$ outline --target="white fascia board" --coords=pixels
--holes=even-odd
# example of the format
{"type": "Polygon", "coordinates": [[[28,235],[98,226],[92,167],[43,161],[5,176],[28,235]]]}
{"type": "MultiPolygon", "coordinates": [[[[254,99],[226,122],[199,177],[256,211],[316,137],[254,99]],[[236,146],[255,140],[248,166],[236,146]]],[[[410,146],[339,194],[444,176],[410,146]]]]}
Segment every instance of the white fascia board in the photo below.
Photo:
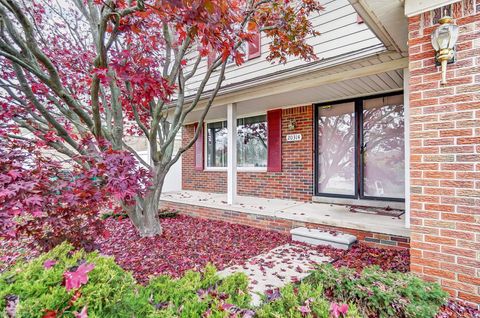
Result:
{"type": "Polygon", "coordinates": [[[436,9],[440,7],[454,3],[460,0],[405,0],[405,14],[408,18],[422,13],[436,9]]]}
{"type": "Polygon", "coordinates": [[[408,22],[404,15],[403,1],[398,0],[348,0],[370,29],[382,42],[388,50],[402,53],[408,51],[407,40],[407,36],[408,22]]]}

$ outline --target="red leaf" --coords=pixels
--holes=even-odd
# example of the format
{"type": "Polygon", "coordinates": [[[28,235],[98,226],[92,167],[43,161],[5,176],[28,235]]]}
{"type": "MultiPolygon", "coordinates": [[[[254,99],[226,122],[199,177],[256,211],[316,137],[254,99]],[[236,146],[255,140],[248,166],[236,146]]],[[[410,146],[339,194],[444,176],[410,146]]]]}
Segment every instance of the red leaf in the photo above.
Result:
{"type": "Polygon", "coordinates": [[[88,275],[87,275],[90,271],[94,269],[95,265],[91,264],[84,263],[79,266],[77,270],[73,272],[64,272],[65,286],[67,290],[67,291],[78,288],[82,285],[87,283],[88,281],[88,275]]]}
{"type": "Polygon", "coordinates": [[[47,269],[48,269],[54,266],[54,264],[55,266],[57,262],[54,260],[46,260],[44,263],[44,268],[47,269]]]}
{"type": "Polygon", "coordinates": [[[81,311],[80,313],[74,312],[74,314],[75,318],[88,318],[87,311],[87,306],[84,306],[81,311]]]}
{"type": "Polygon", "coordinates": [[[56,318],[57,316],[57,311],[53,310],[46,310],[44,316],[43,314],[43,318],[56,318]]]}

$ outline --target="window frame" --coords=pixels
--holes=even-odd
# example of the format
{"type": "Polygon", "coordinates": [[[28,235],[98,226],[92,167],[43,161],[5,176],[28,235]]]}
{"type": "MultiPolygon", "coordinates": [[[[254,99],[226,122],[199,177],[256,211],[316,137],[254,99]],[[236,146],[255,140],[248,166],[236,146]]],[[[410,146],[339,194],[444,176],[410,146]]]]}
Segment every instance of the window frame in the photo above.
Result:
{"type": "MultiPolygon", "coordinates": [[[[226,117],[222,117],[214,119],[204,120],[204,146],[203,144],[204,150],[204,171],[211,172],[220,172],[227,171],[228,167],[212,167],[208,166],[208,131],[207,127],[209,123],[228,121],[226,117]]],[[[267,172],[268,165],[264,167],[241,167],[237,165],[237,172],[267,172]]],[[[266,112],[256,112],[237,116],[237,120],[239,119],[253,117],[262,115],[266,116],[266,112]]],[[[267,155],[268,157],[268,150],[267,155]]]]}

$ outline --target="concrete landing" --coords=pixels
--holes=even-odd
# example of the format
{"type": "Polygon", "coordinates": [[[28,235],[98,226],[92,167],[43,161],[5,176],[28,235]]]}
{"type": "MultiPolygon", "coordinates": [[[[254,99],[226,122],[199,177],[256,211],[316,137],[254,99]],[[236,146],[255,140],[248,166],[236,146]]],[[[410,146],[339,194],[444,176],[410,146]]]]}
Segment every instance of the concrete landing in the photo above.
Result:
{"type": "Polygon", "coordinates": [[[161,202],[170,202],[211,208],[278,218],[280,219],[334,226],[341,228],[346,228],[398,236],[409,237],[409,229],[405,228],[405,215],[398,217],[394,217],[382,215],[372,215],[361,213],[351,213],[349,206],[331,204],[307,202],[301,202],[289,200],[242,196],[237,196],[237,202],[232,205],[228,205],[226,194],[213,193],[194,191],[180,191],[178,192],[167,192],[162,194],[161,202]]]}
{"type": "Polygon", "coordinates": [[[225,277],[236,272],[244,272],[249,278],[249,287],[252,297],[252,305],[256,306],[260,304],[261,300],[260,294],[264,294],[267,290],[282,287],[288,283],[298,281],[306,277],[313,268],[314,270],[314,265],[331,261],[330,258],[307,246],[291,244],[285,244],[274,249],[264,254],[259,255],[247,260],[244,265],[238,265],[227,268],[218,273],[220,277],[225,277]]]}

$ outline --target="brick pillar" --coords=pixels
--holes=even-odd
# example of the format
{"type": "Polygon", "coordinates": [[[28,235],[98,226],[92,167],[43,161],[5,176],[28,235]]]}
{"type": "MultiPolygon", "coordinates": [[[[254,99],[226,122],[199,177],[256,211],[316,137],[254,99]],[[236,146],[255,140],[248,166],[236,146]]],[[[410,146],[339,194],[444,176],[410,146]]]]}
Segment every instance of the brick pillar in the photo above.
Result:
{"type": "Polygon", "coordinates": [[[439,282],[452,296],[478,305],[480,301],[480,38],[480,0],[463,0],[443,8],[438,9],[409,18],[410,119],[411,181],[411,270],[428,280],[439,282]],[[440,85],[441,73],[440,68],[434,65],[434,51],[430,43],[430,37],[442,12],[450,12],[460,29],[460,35],[457,44],[457,62],[448,65],[447,85],[440,85]]]}

